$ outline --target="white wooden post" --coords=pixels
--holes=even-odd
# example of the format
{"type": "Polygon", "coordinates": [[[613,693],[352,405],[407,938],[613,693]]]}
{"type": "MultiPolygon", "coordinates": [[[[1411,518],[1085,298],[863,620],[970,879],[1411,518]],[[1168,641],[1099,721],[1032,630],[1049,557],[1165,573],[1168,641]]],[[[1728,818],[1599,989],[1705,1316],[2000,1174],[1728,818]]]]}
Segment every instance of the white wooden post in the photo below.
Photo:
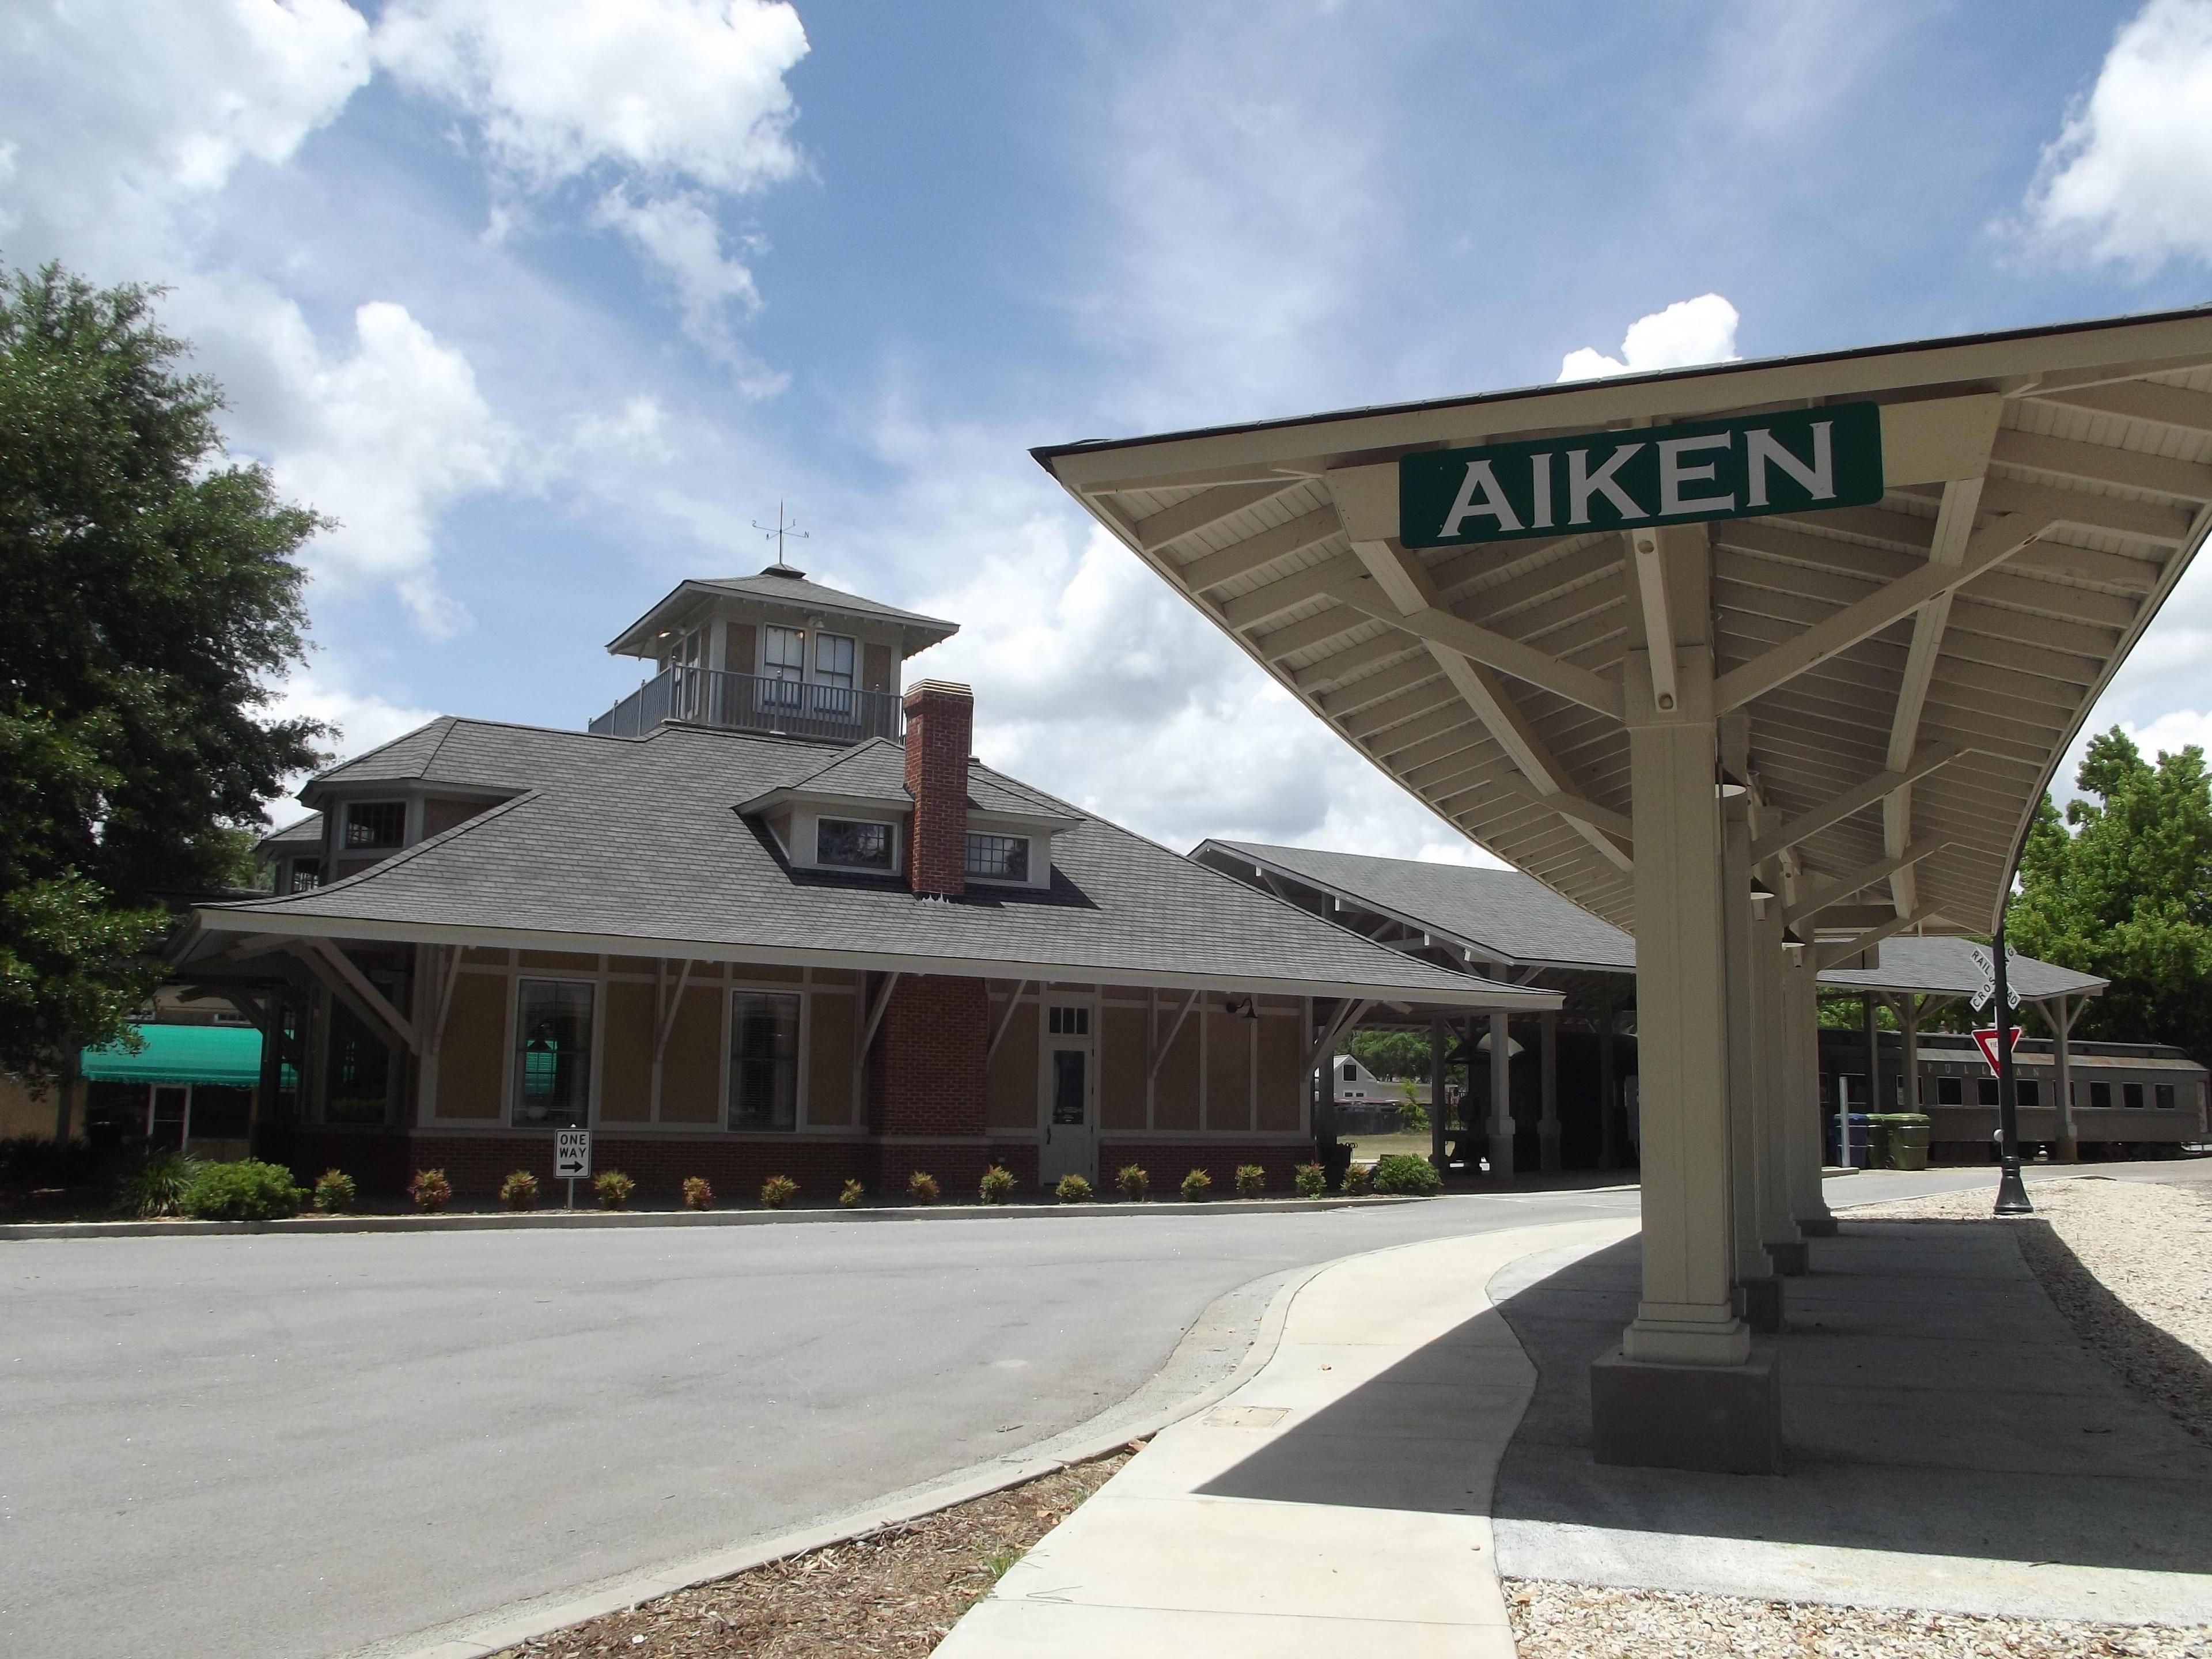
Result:
{"type": "Polygon", "coordinates": [[[1554,1173],[1560,1168],[1559,1133],[1557,1093],[1557,1043],[1558,1014],[1548,1011],[1540,1014],[1540,1150],[1541,1170],[1554,1173]]]}

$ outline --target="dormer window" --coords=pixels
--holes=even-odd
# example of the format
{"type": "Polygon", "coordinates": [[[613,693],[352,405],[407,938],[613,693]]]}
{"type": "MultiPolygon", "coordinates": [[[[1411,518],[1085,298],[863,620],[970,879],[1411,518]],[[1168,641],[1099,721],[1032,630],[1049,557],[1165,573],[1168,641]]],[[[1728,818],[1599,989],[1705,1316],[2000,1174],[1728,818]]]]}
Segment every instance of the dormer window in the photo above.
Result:
{"type": "Polygon", "coordinates": [[[824,817],[817,820],[816,863],[827,866],[889,872],[892,867],[892,827],[890,823],[824,817]]]}
{"type": "Polygon", "coordinates": [[[966,836],[965,872],[969,877],[988,880],[1025,882],[1029,879],[1030,841],[1027,837],[971,832],[966,836]]]}
{"type": "Polygon", "coordinates": [[[406,811],[404,801],[349,803],[345,810],[343,844],[347,850],[397,848],[404,843],[406,811]]]}

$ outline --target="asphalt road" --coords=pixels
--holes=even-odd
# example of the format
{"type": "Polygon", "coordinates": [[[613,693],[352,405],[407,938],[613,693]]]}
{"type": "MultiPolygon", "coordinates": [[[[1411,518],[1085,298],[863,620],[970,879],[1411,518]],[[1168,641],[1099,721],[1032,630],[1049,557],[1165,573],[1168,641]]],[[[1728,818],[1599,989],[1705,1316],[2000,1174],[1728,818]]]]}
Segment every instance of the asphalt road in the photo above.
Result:
{"type": "MultiPolygon", "coordinates": [[[[1121,1401],[1152,1375],[1209,1303],[1249,1281],[1340,1256],[1434,1237],[1634,1211],[1632,1190],[1462,1196],[1375,1211],[933,1221],[895,1225],[61,1240],[0,1243],[0,1653],[88,1656],[324,1655],[829,1515],[1052,1437],[1121,1401]]],[[[1836,1184],[1837,1202],[1985,1182],[1980,1173],[1852,1178],[1836,1184]]]]}

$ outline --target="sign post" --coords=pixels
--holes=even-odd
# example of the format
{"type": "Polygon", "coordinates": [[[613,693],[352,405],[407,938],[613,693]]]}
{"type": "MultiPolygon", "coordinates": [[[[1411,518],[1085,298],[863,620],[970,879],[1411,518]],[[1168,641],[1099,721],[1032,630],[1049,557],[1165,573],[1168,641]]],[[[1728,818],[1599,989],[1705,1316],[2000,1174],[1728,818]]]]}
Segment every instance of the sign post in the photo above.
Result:
{"type": "Polygon", "coordinates": [[[574,1211],[575,1183],[578,1179],[588,1179],[591,1174],[591,1136],[588,1129],[573,1128],[556,1131],[556,1179],[564,1179],[568,1182],[567,1209],[574,1211]]]}
{"type": "Polygon", "coordinates": [[[2033,1206],[2025,1192],[2019,1160],[2014,1048],[2019,1030],[2008,1024],[2008,1012],[2014,1000],[2008,979],[2008,953],[2005,942],[2003,917],[2001,911],[1990,951],[1996,1033],[1995,1042],[1998,1073],[2001,1180],[1995,1207],[1996,1214],[2031,1213],[2033,1206]]]}

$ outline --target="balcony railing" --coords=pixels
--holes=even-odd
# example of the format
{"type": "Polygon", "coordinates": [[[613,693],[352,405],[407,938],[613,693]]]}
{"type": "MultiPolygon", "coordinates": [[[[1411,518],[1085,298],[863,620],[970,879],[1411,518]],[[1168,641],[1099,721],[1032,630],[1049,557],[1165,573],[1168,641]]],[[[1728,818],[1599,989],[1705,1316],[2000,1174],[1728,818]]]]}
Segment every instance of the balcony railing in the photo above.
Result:
{"type": "Polygon", "coordinates": [[[588,726],[592,735],[641,736],[662,722],[672,720],[842,742],[857,742],[872,736],[899,739],[902,734],[902,700],[895,694],[685,666],[672,666],[649,679],[588,726]]]}

